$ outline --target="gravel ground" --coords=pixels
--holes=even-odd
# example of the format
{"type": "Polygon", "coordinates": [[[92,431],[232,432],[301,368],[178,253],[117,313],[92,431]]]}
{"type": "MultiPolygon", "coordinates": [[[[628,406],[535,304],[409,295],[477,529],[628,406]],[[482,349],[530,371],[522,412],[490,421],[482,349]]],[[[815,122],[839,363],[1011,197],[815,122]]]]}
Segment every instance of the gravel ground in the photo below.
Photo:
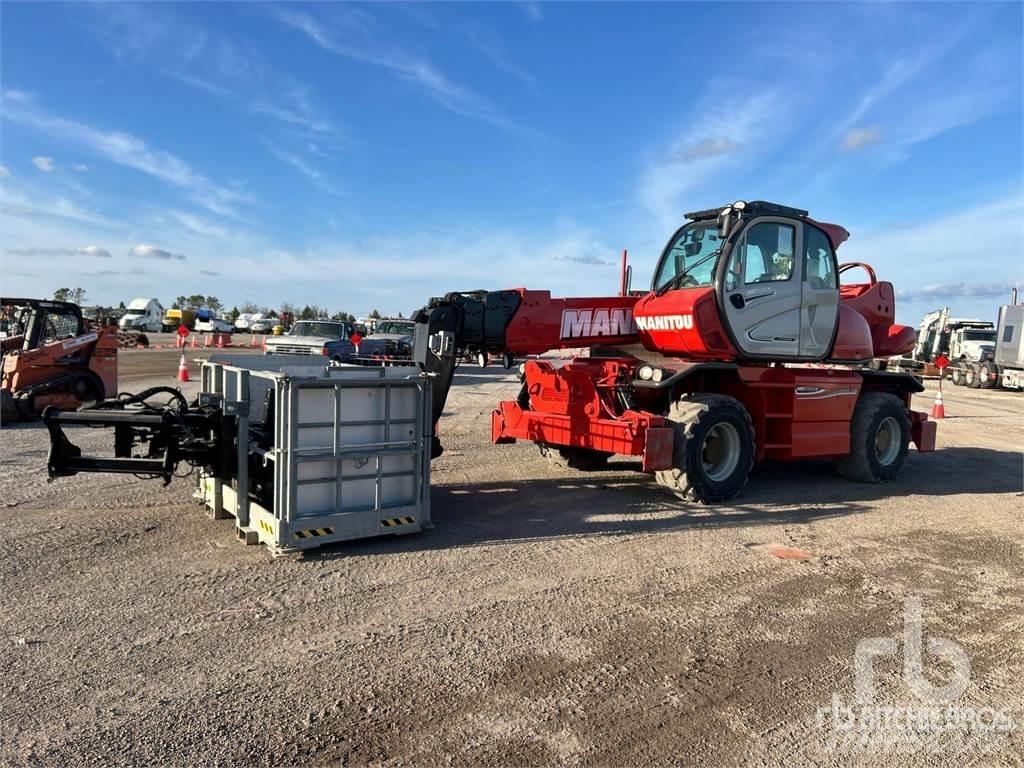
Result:
{"type": "MultiPolygon", "coordinates": [[[[231,521],[211,521],[190,499],[191,486],[98,475],[45,482],[46,434],[38,424],[5,428],[0,443],[3,560],[0,569],[0,765],[578,764],[1024,764],[1024,503],[1024,394],[948,389],[937,453],[910,456],[904,478],[883,487],[838,480],[827,463],[761,465],[735,503],[705,509],[676,503],[622,461],[599,473],[579,474],[550,467],[532,445],[490,446],[488,413],[499,399],[514,396],[518,384],[502,370],[462,367],[440,428],[447,451],[433,466],[433,529],[417,535],[337,545],[300,557],[272,558],[264,548],[237,543],[231,521]],[[864,638],[903,636],[903,600],[920,597],[925,639],[945,638],[960,645],[970,661],[970,679],[956,706],[1006,710],[1017,730],[945,734],[939,751],[835,747],[830,709],[833,696],[852,701],[854,648],[864,638]]],[[[171,381],[178,357],[167,349],[122,354],[123,389],[171,381]]],[[[897,656],[875,662],[875,701],[886,705],[915,706],[897,656]]],[[[942,686],[952,670],[933,647],[924,660],[928,680],[942,686]]],[[[104,436],[88,437],[85,446],[105,446],[104,436]]],[[[915,404],[928,410],[932,392],[915,404]]]]}

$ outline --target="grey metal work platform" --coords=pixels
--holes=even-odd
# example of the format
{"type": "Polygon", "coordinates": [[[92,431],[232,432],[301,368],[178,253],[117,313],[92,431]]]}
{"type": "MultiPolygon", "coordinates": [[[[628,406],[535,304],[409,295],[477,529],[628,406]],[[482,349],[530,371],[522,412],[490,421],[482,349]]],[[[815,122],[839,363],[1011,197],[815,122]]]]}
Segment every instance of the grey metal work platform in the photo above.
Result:
{"type": "Polygon", "coordinates": [[[275,554],[318,547],[326,543],[381,535],[412,533],[430,526],[430,455],[432,428],[430,413],[430,378],[411,368],[326,365],[322,360],[298,360],[254,355],[214,359],[202,365],[200,402],[222,403],[225,415],[237,419],[237,452],[220,476],[199,472],[197,492],[214,517],[235,516],[239,537],[247,543],[264,542],[275,554]]]}

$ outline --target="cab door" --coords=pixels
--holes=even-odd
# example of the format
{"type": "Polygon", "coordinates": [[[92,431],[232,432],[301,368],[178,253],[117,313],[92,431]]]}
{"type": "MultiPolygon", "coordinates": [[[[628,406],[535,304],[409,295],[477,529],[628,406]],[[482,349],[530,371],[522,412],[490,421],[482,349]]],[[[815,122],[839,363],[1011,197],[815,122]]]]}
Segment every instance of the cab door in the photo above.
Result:
{"type": "Polygon", "coordinates": [[[802,310],[801,259],[796,258],[802,251],[802,229],[800,222],[785,218],[761,217],[749,223],[733,247],[723,286],[725,316],[740,351],[749,356],[780,358],[800,358],[801,314],[802,310]]]}
{"type": "Polygon", "coordinates": [[[802,290],[800,336],[800,354],[801,358],[822,359],[829,353],[835,334],[838,319],[839,293],[836,257],[830,241],[824,231],[809,223],[803,223],[804,232],[802,252],[801,286],[802,290]]]}

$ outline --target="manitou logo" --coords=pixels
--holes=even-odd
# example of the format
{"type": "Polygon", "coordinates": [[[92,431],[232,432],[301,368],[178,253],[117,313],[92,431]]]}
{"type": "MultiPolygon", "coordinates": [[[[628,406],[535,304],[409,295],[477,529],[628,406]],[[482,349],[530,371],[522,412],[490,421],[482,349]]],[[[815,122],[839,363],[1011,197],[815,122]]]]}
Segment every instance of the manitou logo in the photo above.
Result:
{"type": "Polygon", "coordinates": [[[625,336],[634,334],[636,330],[631,309],[581,309],[579,310],[564,310],[562,314],[561,331],[561,338],[565,339],[591,337],[625,336]]]}
{"type": "Polygon", "coordinates": [[[644,331],[665,330],[681,330],[693,328],[693,316],[689,314],[683,315],[664,315],[641,317],[636,317],[636,324],[639,329],[644,331]]]}

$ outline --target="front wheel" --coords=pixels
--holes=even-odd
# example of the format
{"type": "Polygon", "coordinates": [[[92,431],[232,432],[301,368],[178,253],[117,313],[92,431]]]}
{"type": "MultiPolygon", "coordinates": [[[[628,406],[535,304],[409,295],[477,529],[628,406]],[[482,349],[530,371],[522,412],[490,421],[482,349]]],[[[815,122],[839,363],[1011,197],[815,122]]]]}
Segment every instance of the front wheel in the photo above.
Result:
{"type": "Polygon", "coordinates": [[[489,357],[486,351],[480,351],[477,355],[477,363],[480,368],[486,368],[489,363],[489,357]]]}
{"type": "Polygon", "coordinates": [[[737,495],[746,483],[753,464],[755,449],[754,432],[750,415],[744,406],[734,398],[722,395],[698,393],[684,396],[672,404],[667,418],[674,431],[673,468],[656,472],[656,481],[684,500],[709,504],[727,500],[737,495]]]}
{"type": "Polygon", "coordinates": [[[854,410],[851,422],[851,434],[850,453],[836,462],[837,471],[844,477],[862,482],[877,483],[890,481],[901,473],[907,457],[911,435],[910,419],[906,408],[901,400],[891,393],[868,392],[861,396],[854,410]]]}

